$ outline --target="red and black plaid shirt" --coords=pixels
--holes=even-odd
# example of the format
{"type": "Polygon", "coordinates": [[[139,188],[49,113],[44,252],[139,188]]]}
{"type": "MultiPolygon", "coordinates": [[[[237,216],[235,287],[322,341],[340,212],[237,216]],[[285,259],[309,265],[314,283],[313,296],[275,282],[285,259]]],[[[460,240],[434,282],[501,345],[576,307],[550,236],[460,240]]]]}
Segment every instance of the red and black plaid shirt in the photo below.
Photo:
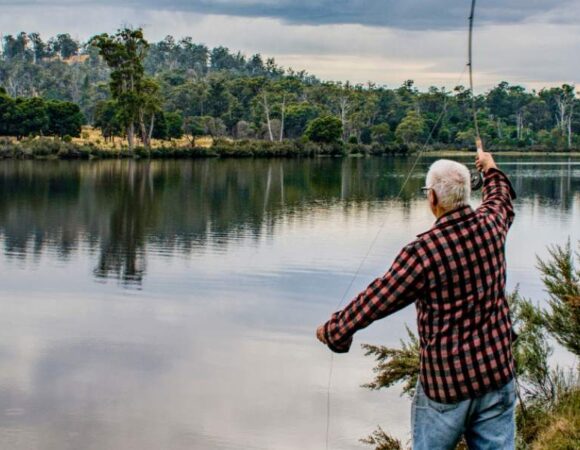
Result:
{"type": "Polygon", "coordinates": [[[331,350],[341,353],[349,350],[354,333],[412,303],[416,304],[420,347],[421,383],[428,397],[441,403],[451,403],[470,398],[475,398],[504,385],[513,378],[514,366],[511,348],[512,328],[505,293],[506,264],[505,259],[505,246],[506,236],[514,217],[512,201],[516,196],[506,175],[495,169],[489,169],[484,177],[483,202],[475,212],[470,206],[460,207],[439,218],[432,229],[420,235],[402,250],[387,273],[373,282],[344,309],[334,314],[324,327],[326,340],[331,350]]]}

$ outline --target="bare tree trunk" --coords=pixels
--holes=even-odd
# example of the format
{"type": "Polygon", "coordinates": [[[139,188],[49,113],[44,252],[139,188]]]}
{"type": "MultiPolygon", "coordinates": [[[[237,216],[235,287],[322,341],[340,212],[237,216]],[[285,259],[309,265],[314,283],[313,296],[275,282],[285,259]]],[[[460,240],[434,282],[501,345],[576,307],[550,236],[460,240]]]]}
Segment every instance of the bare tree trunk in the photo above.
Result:
{"type": "Polygon", "coordinates": [[[148,140],[149,144],[151,144],[152,137],[154,129],[155,121],[155,114],[152,114],[151,116],[150,127],[149,125],[148,140]]]}
{"type": "Polygon", "coordinates": [[[283,97],[281,115],[281,119],[280,132],[279,141],[283,143],[284,133],[285,113],[285,102],[286,96],[284,95],[283,97]]]}
{"type": "Polygon", "coordinates": [[[571,106],[570,111],[568,117],[567,123],[568,145],[568,149],[571,149],[572,145],[572,112],[573,114],[572,107],[571,106]]]}
{"type": "Polygon", "coordinates": [[[516,117],[517,123],[516,122],[517,128],[517,139],[522,141],[523,135],[524,122],[523,117],[523,111],[519,110],[516,117]]]}
{"type": "Polygon", "coordinates": [[[263,92],[263,103],[265,111],[266,118],[268,131],[270,140],[272,143],[274,140],[271,124],[270,116],[270,112],[266,94],[267,93],[263,92]]]}
{"type": "Polygon", "coordinates": [[[340,114],[341,124],[342,122],[343,134],[342,138],[344,142],[346,140],[347,128],[346,130],[347,121],[347,117],[346,119],[349,104],[348,103],[348,99],[346,96],[342,96],[344,97],[341,97],[339,102],[340,114]]]}
{"type": "Polygon", "coordinates": [[[565,133],[566,121],[566,103],[564,99],[562,98],[562,94],[555,99],[559,110],[557,115],[556,118],[557,125],[560,129],[563,134],[565,133]]]}
{"type": "Polygon", "coordinates": [[[128,125],[127,130],[127,135],[129,150],[130,151],[132,152],[134,148],[134,131],[135,133],[134,127],[134,123],[132,122],[128,125]]]}
{"type": "Polygon", "coordinates": [[[149,146],[148,136],[145,124],[144,112],[141,109],[139,112],[139,122],[141,134],[141,139],[144,146],[148,148],[149,146]]]}

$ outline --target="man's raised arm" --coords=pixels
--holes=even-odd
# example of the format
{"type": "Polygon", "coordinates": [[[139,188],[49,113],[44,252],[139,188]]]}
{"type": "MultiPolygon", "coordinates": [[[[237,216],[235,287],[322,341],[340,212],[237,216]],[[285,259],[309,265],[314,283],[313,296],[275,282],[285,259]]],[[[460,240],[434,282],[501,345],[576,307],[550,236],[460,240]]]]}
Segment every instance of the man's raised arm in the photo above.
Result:
{"type": "Polygon", "coordinates": [[[491,154],[484,151],[480,139],[477,144],[476,168],[484,174],[483,195],[483,202],[478,210],[490,214],[499,215],[505,222],[508,229],[511,225],[515,214],[512,202],[516,197],[515,192],[508,178],[503,172],[499,170],[491,154]]]}

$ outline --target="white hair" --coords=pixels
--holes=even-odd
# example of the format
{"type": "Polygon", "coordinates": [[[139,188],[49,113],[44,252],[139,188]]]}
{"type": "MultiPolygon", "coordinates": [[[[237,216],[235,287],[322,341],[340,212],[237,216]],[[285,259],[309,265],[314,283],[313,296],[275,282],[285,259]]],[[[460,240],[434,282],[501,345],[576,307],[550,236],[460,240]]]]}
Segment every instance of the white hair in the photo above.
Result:
{"type": "Polygon", "coordinates": [[[448,211],[468,204],[470,199],[471,187],[470,173],[466,166],[457,162],[451,160],[441,159],[432,164],[428,172],[426,179],[426,187],[431,189],[436,193],[439,205],[446,211],[448,211]]]}

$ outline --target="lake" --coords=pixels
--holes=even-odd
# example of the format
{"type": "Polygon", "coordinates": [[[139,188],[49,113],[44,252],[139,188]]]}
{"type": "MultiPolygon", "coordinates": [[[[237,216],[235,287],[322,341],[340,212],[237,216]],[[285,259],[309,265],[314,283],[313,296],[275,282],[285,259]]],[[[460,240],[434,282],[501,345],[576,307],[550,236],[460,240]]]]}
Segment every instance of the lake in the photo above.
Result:
{"type": "MultiPolygon", "coordinates": [[[[0,449],[180,450],[185,449],[324,449],[326,426],[326,399],[330,354],[314,337],[315,328],[334,311],[378,232],[377,239],[346,297],[350,298],[388,268],[400,248],[434,223],[420,189],[432,157],[421,158],[401,198],[396,198],[414,158],[320,159],[292,160],[110,161],[92,162],[0,161],[0,449]]],[[[540,303],[546,299],[536,266],[536,255],[546,256],[546,245],[580,239],[580,159],[549,157],[498,157],[500,166],[509,174],[519,195],[516,205],[517,216],[508,240],[508,285],[540,303]]],[[[410,400],[401,397],[398,388],[373,393],[359,387],[372,379],[373,361],[362,353],[360,343],[395,345],[406,336],[405,323],[415,330],[415,308],[410,307],[358,333],[350,354],[335,356],[331,395],[330,449],[366,449],[359,441],[379,425],[404,440],[408,439],[410,400]]],[[[570,357],[559,349],[554,357],[560,364],[570,363],[570,357]]]]}

